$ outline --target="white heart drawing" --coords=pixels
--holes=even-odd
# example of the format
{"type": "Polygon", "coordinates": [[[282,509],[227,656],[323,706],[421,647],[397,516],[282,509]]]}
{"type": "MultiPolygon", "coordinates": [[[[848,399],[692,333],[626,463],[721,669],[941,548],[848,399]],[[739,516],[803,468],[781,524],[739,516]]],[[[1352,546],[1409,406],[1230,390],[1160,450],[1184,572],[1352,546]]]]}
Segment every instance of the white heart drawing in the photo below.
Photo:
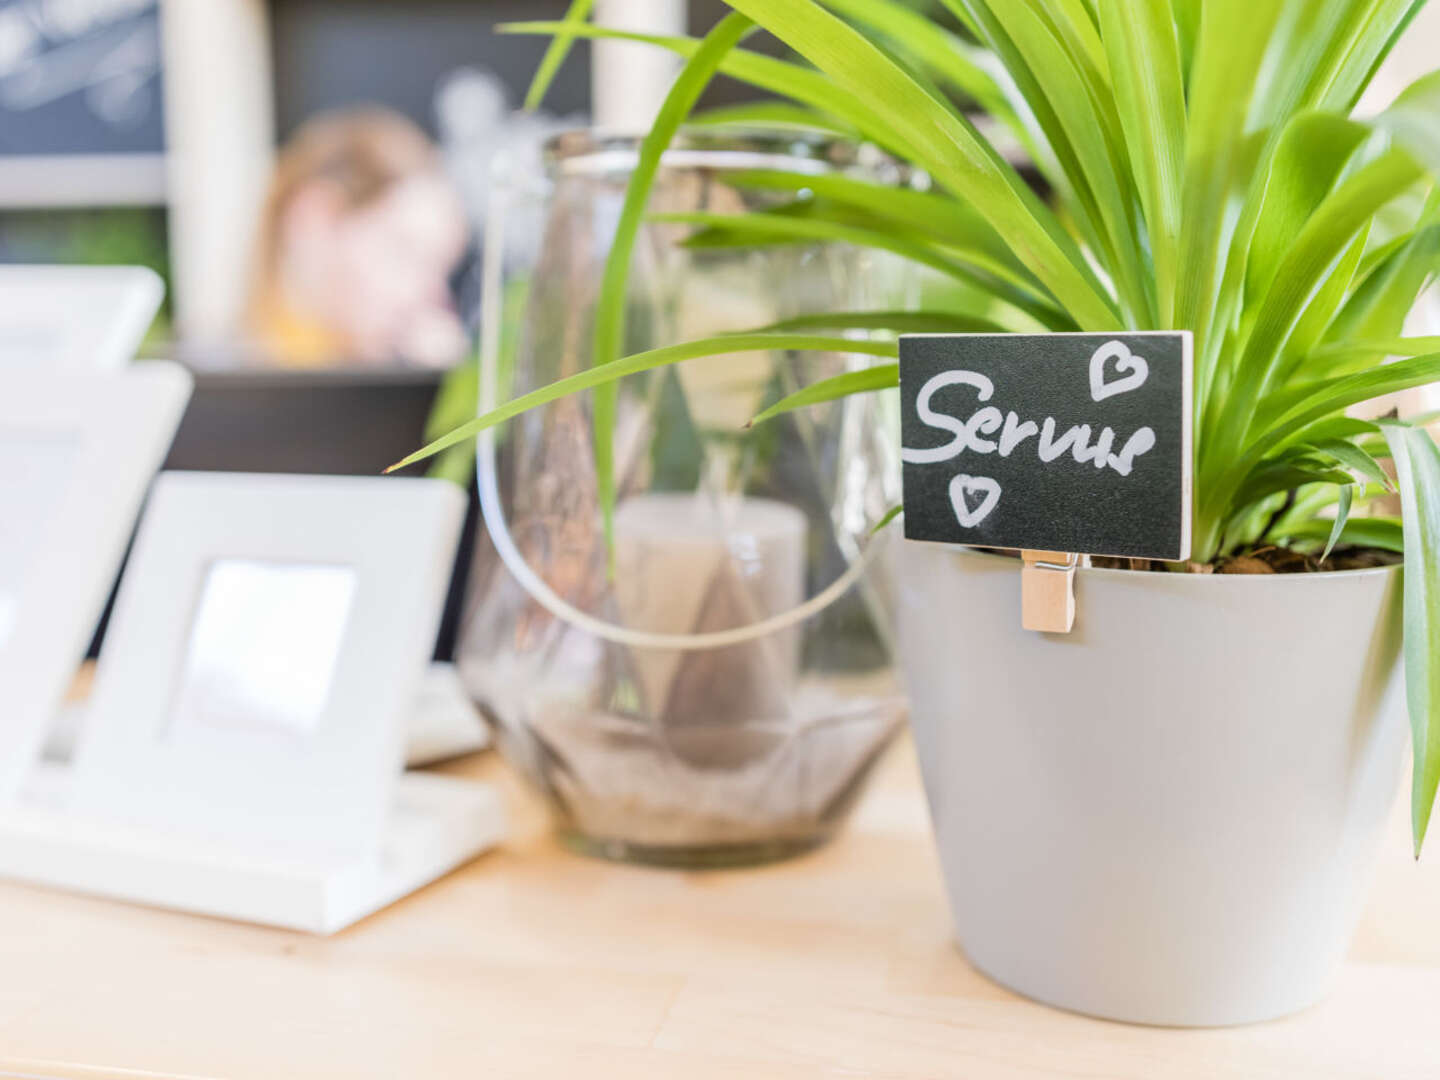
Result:
{"type": "Polygon", "coordinates": [[[1089,372],[1090,392],[1094,401],[1098,402],[1109,397],[1136,389],[1144,384],[1148,376],[1148,362],[1134,353],[1121,341],[1111,341],[1098,348],[1091,358],[1089,372]],[[1116,371],[1123,376],[1107,382],[1105,375],[1105,363],[1114,359],[1116,371]]]}
{"type": "Polygon", "coordinates": [[[949,497],[958,522],[962,528],[974,528],[986,519],[998,503],[1001,493],[1001,487],[997,481],[988,477],[977,477],[961,474],[953,477],[949,485],[949,497]],[[985,493],[978,505],[972,508],[966,505],[965,497],[967,493],[985,493]]]}

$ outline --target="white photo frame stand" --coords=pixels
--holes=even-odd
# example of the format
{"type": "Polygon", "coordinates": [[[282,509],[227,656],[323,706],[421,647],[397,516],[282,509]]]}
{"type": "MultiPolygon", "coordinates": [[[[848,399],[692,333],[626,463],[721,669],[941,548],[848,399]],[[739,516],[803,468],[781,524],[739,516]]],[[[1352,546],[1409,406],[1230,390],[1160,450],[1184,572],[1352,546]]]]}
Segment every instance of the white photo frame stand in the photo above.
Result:
{"type": "Polygon", "coordinates": [[[39,768],[19,804],[0,817],[0,873],[75,890],[320,933],[331,933],[442,875],[494,844],[504,829],[499,798],[487,785],[403,770],[405,717],[425,677],[465,508],[462,491],[444,480],[172,473],[157,480],[116,602],[73,768],[39,768]]]}
{"type": "Polygon", "coordinates": [[[70,373],[113,371],[131,363],[164,298],[164,283],[154,271],[141,266],[89,266],[14,265],[0,267],[0,372],[19,370],[70,373]]]}
{"type": "Polygon", "coordinates": [[[168,363],[144,363],[114,373],[60,374],[31,371],[0,371],[0,451],[7,463],[0,481],[0,808],[15,798],[24,777],[35,762],[51,720],[82,659],[115,578],[150,481],[163,460],[190,395],[192,380],[184,369],[168,363]]]}

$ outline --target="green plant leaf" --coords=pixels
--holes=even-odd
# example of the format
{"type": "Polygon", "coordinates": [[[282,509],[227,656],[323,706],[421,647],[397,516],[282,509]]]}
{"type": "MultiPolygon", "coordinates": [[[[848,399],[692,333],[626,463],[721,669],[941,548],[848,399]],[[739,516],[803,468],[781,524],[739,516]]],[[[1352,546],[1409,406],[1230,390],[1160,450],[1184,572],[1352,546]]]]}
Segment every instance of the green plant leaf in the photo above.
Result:
{"type": "Polygon", "coordinates": [[[1346,439],[1357,436],[1382,434],[1379,425],[1367,420],[1345,416],[1326,418],[1302,429],[1294,436],[1297,443],[1316,443],[1331,439],[1346,439]]]}
{"type": "Polygon", "coordinates": [[[726,127],[780,129],[790,128],[807,131],[819,131],[846,137],[853,137],[859,134],[858,129],[833,117],[812,109],[776,101],[763,101],[711,108],[693,113],[687,122],[690,127],[726,127]]]}
{"type": "Polygon", "coordinates": [[[1365,449],[1360,446],[1341,438],[1321,439],[1310,445],[1359,475],[1388,489],[1393,490],[1393,484],[1389,476],[1374,457],[1365,449]]]}
{"type": "Polygon", "coordinates": [[[945,85],[963,94],[1007,130],[1051,183],[1064,183],[1064,177],[1027,98],[994,54],[952,33],[905,4],[887,0],[824,0],[825,6],[889,37],[913,55],[945,85]]]}
{"type": "Polygon", "coordinates": [[[1311,440],[1296,439],[1278,453],[1264,460],[1262,466],[1291,465],[1328,469],[1338,466],[1349,471],[1358,483],[1371,482],[1383,490],[1393,490],[1392,481],[1372,452],[1373,447],[1383,458],[1390,455],[1382,438],[1364,443],[1353,441],[1345,437],[1324,437],[1311,440]]]}
{"type": "Polygon", "coordinates": [[[1025,118],[1029,111],[1003,70],[990,63],[990,56],[911,8],[891,0],[824,0],[826,6],[876,30],[902,45],[932,72],[935,77],[972,100],[986,113],[1000,121],[1021,143],[1032,157],[1042,161],[1049,153],[1037,131],[1025,118]]]}
{"type": "Polygon", "coordinates": [[[1023,53],[1010,38],[991,8],[989,0],[944,0],[945,7],[984,45],[999,59],[1023,98],[1054,159],[1054,167],[1046,171],[1047,177],[1068,209],[1077,230],[1092,248],[1100,249],[1104,246],[1099,229],[1099,216],[1094,197],[1085,184],[1077,155],[1051,101],[1043,92],[1023,53]]]}
{"type": "Polygon", "coordinates": [[[984,218],[970,206],[938,193],[918,191],[895,185],[885,185],[837,173],[815,174],[753,170],[729,174],[727,178],[739,187],[813,194],[862,211],[895,228],[913,231],[957,249],[970,260],[1010,282],[1035,290],[1041,286],[984,218]]]}
{"type": "MultiPolygon", "coordinates": [[[[1355,149],[1347,133],[1365,131],[1361,126],[1333,116],[1307,113],[1288,118],[1271,139],[1266,140],[1232,235],[1212,313],[1216,327],[1243,322],[1247,335],[1255,318],[1253,309],[1241,320],[1241,302],[1262,300],[1274,278],[1275,265],[1251,272],[1249,261],[1252,250],[1269,260],[1289,247],[1295,227],[1309,216],[1297,202],[1311,192],[1309,212],[1313,212],[1314,203],[1332,190],[1344,159],[1337,161],[1329,146],[1338,124],[1350,153],[1355,149]],[[1309,183],[1286,183],[1284,177],[1306,175],[1309,183]],[[1311,168],[1313,146],[1321,146],[1315,158],[1323,168],[1311,168]],[[1282,179],[1272,194],[1272,177],[1282,179]],[[1322,166],[1335,161],[1335,168],[1327,171],[1322,166]],[[1316,174],[1324,173],[1323,185],[1316,174]]],[[[1217,333],[1204,338],[1204,348],[1196,348],[1197,390],[1205,409],[1203,439],[1211,439],[1227,390],[1233,385],[1242,344],[1230,339],[1225,350],[1220,349],[1224,335],[1217,333]]],[[[1246,144],[1247,152],[1261,144],[1254,139],[1246,144]]]]}
{"type": "Polygon", "coordinates": [[[886,364],[848,372],[815,382],[783,398],[756,415],[750,422],[750,426],[761,423],[788,412],[860,393],[899,386],[899,364],[886,364]]]}
{"type": "Polygon", "coordinates": [[[1394,423],[1385,423],[1385,433],[1391,447],[1401,496],[1405,554],[1404,605],[1404,646],[1408,704],[1413,736],[1412,823],[1416,858],[1422,848],[1440,780],[1440,450],[1425,431],[1394,423]]]}
{"type": "MultiPolygon", "coordinates": [[[[765,91],[783,96],[834,118],[859,132],[865,138],[908,161],[915,155],[897,130],[866,96],[839,85],[824,74],[811,68],[742,48],[735,48],[725,57],[719,68],[720,73],[765,91]]],[[[668,50],[688,59],[698,50],[699,41],[692,37],[657,35],[586,24],[571,30],[576,36],[647,44],[668,50]]],[[[533,21],[501,24],[496,32],[515,34],[553,34],[566,25],[558,22],[533,21]]]]}
{"type": "Polygon", "coordinates": [[[1182,69],[1186,87],[1190,84],[1195,49],[1199,34],[1202,7],[1204,0],[1171,0],[1175,19],[1182,69]]]}
{"type": "Polygon", "coordinates": [[[1378,339],[1391,339],[1402,333],[1404,324],[1424,284],[1440,265],[1440,224],[1422,227],[1372,269],[1357,286],[1332,321],[1324,339],[1328,345],[1340,350],[1352,349],[1378,339]]]}
{"type": "MultiPolygon", "coordinates": [[[[1309,530],[1304,537],[1307,543],[1312,540],[1322,541],[1328,536],[1330,521],[1325,513],[1338,502],[1338,486],[1331,484],[1324,484],[1300,489],[1271,524],[1266,535],[1273,542],[1282,543],[1295,537],[1295,532],[1309,530]],[[1319,536],[1313,535],[1318,530],[1319,536]]],[[[1360,484],[1354,496],[1354,503],[1363,507],[1372,500],[1386,494],[1380,485],[1360,484]]],[[[1388,458],[1389,454],[1387,449],[1383,455],[1388,458]]],[[[1352,523],[1356,518],[1352,514],[1352,523]]]]}
{"type": "Polygon", "coordinates": [[[1275,273],[1274,282],[1259,305],[1235,377],[1219,407],[1219,421],[1205,428],[1210,444],[1207,450],[1213,468],[1225,468],[1252,434],[1258,403],[1269,388],[1273,371],[1279,366],[1284,346],[1303,313],[1307,302],[1379,207],[1405,189],[1422,174],[1417,164],[1405,153],[1389,151],[1361,167],[1326,198],[1302,226],[1275,273]]]}
{"type": "Polygon", "coordinates": [[[1066,171],[1093,230],[1092,240],[1102,252],[1122,298],[1124,313],[1130,325],[1154,325],[1153,297],[1140,260],[1141,249],[1134,212],[1134,194],[1130,184],[1112,99],[1103,87],[1086,48],[1064,32],[1075,24],[1052,11],[1047,19],[1035,5],[1011,0],[966,0],[977,20],[993,25],[996,38],[1007,42],[1018,63],[1024,64],[1040,98],[1048,104],[1049,114],[1041,118],[1050,142],[1068,163],[1066,171]]]}
{"type": "Polygon", "coordinates": [[[1391,357],[1410,357],[1440,351],[1440,335],[1377,341],[1352,341],[1320,348],[1315,353],[1316,359],[1323,363],[1328,362],[1332,363],[1358,359],[1373,362],[1391,357]]]}
{"type": "Polygon", "coordinates": [[[1111,68],[1108,54],[1102,40],[1099,15],[1096,9],[1097,0],[1038,0],[1037,7],[1059,34],[1077,63],[1097,87],[1111,85],[1111,68]]]}
{"type": "Polygon", "coordinates": [[[1249,453],[1261,452],[1290,440],[1308,424],[1367,400],[1440,380],[1440,352],[1403,360],[1354,374],[1339,377],[1321,384],[1276,419],[1251,447],[1249,453]]]}
{"type": "Polygon", "coordinates": [[[941,83],[971,100],[1012,137],[1052,186],[1067,187],[1066,178],[1024,92],[995,53],[948,31],[897,0],[825,0],[830,8],[882,32],[912,52],[941,83]],[[918,22],[934,28],[935,33],[919,29],[918,22]]]}
{"type": "MultiPolygon", "coordinates": [[[[723,59],[719,69],[721,73],[763,90],[784,96],[841,120],[878,145],[905,156],[909,152],[881,114],[867,104],[864,98],[840,87],[820,73],[793,63],[736,47],[723,59]]],[[[648,34],[588,24],[571,27],[559,21],[527,21],[502,24],[495,29],[501,34],[550,35],[565,30],[577,37],[636,42],[666,49],[688,59],[694,56],[701,42],[691,37],[648,34]]]]}
{"type": "Polygon", "coordinates": [[[903,514],[904,509],[902,504],[897,504],[889,509],[871,531],[872,536],[881,532],[898,517],[903,514]]]}
{"type": "Polygon", "coordinates": [[[1370,370],[1337,378],[1324,383],[1280,414],[1202,495],[1202,506],[1207,521],[1222,521],[1226,510],[1249,475],[1266,455],[1276,452],[1294,441],[1298,432],[1351,406],[1378,396],[1399,391],[1440,379],[1440,353],[1398,361],[1370,370]]]}
{"type": "Polygon", "coordinates": [[[1255,502],[1277,493],[1291,491],[1310,484],[1325,483],[1348,487],[1352,482],[1351,476],[1345,472],[1281,463],[1273,465],[1263,465],[1256,469],[1241,487],[1235,497],[1234,505],[1239,508],[1247,508],[1255,502]]]}
{"type": "MultiPolygon", "coordinates": [[[[820,219],[761,213],[723,214],[703,212],[653,214],[651,220],[658,223],[698,225],[715,229],[723,239],[727,231],[749,237],[751,244],[760,245],[777,240],[800,239],[848,244],[887,251],[972,285],[977,285],[1000,301],[1052,328],[1063,329],[1073,327],[1064,314],[1049,303],[1017,286],[1000,280],[987,270],[972,266],[913,237],[886,230],[860,228],[820,219]]],[[[713,243],[716,238],[701,234],[694,239],[699,244],[713,243]]]]}
{"type": "Polygon", "coordinates": [[[1396,145],[1402,148],[1433,175],[1440,174],[1440,69],[1415,81],[1377,118],[1376,127],[1391,135],[1396,145]]]}
{"type": "MultiPolygon", "coordinates": [[[[473,416],[479,393],[479,364],[471,360],[450,370],[442,381],[426,421],[423,438],[428,442],[438,438],[473,416]]],[[[434,458],[425,475],[435,478],[446,479],[467,490],[474,475],[474,447],[467,443],[453,447],[434,458]]]]}
{"type": "MultiPolygon", "coordinates": [[[[562,29],[552,38],[527,90],[523,106],[526,111],[534,111],[540,107],[548,90],[569,52],[575,37],[574,32],[562,29]]],[[[583,24],[587,20],[594,5],[594,0],[573,0],[562,21],[567,26],[583,24]]]]}
{"type": "MultiPolygon", "coordinates": [[[[1403,526],[1399,518],[1359,517],[1349,517],[1341,531],[1339,542],[1349,546],[1378,549],[1395,553],[1404,553],[1403,526]]],[[[1327,541],[1333,530],[1331,523],[1322,519],[1312,519],[1279,532],[1282,539],[1295,543],[1327,541]]],[[[1352,489],[1339,487],[1340,491],[1352,489]]]]}
{"type": "Polygon", "coordinates": [[[1303,113],[1293,118],[1285,129],[1273,157],[1245,266],[1244,297],[1248,305],[1256,305],[1267,296],[1287,255],[1287,240],[1294,238],[1329,197],[1350,161],[1371,133],[1365,125],[1326,113],[1303,113]]]}
{"type": "Polygon", "coordinates": [[[1212,350],[1212,321],[1226,264],[1221,255],[1228,247],[1235,230],[1245,186],[1260,155],[1255,143],[1262,138],[1250,116],[1252,93],[1282,7],[1282,0],[1205,0],[1199,6],[1192,70],[1187,93],[1187,125],[1179,261],[1174,323],[1196,332],[1197,371],[1208,363],[1212,350]]]}
{"type": "Polygon", "coordinates": [[[1285,63],[1268,63],[1261,71],[1257,86],[1258,113],[1283,117],[1324,102],[1342,69],[1346,68],[1346,57],[1358,41],[1367,41],[1366,28],[1372,25],[1374,8],[1393,0],[1339,0],[1303,1],[1286,3],[1270,44],[1270,57],[1284,57],[1285,63]]]}
{"type": "Polygon", "coordinates": [[[779,350],[835,352],[893,358],[899,354],[896,343],[817,335],[764,333],[742,333],[715,336],[633,354],[605,365],[595,366],[523,395],[471,420],[386,469],[387,473],[412,465],[530,410],[582,391],[609,385],[625,377],[693,359],[747,352],[779,350]]]}
{"type": "Polygon", "coordinates": [[[1281,361],[1272,380],[1280,387],[1294,381],[1298,372],[1307,377],[1313,374],[1306,365],[1346,297],[1354,281],[1370,232],[1367,226],[1356,238],[1349,249],[1311,298],[1285,345],[1281,361]]]}
{"type": "Polygon", "coordinates": [[[1428,0],[1350,0],[1351,15],[1312,84],[1310,98],[1322,107],[1346,113],[1351,111],[1404,30],[1428,0]]]}
{"type": "MultiPolygon", "coordinates": [[[[717,23],[679,73],[639,149],[605,265],[595,309],[592,364],[605,365],[616,362],[622,356],[630,262],[647,203],[664,152],[726,56],[754,26],[744,15],[732,13],[717,23]]],[[[592,413],[597,490],[607,548],[613,566],[613,532],[616,495],[614,475],[613,443],[618,391],[613,383],[597,384],[592,413]]]]}
{"type": "Polygon", "coordinates": [[[1173,324],[1180,227],[1186,117],[1180,44],[1170,0],[1136,0],[1123,4],[1108,0],[1097,6],[1121,121],[1146,223],[1157,291],[1157,328],[1170,328],[1173,324]]]}
{"type": "Polygon", "coordinates": [[[801,54],[848,92],[875,102],[920,165],[957,196],[972,203],[1080,326],[1099,330],[1120,328],[1121,319],[1103,286],[1054,215],[968,121],[943,107],[914,79],[857,31],[808,0],[727,0],[733,6],[801,54]]]}
{"type": "Polygon", "coordinates": [[[1328,559],[1337,542],[1340,538],[1348,521],[1353,500],[1354,486],[1346,484],[1340,487],[1335,521],[1319,559],[1322,563],[1328,559]]]}

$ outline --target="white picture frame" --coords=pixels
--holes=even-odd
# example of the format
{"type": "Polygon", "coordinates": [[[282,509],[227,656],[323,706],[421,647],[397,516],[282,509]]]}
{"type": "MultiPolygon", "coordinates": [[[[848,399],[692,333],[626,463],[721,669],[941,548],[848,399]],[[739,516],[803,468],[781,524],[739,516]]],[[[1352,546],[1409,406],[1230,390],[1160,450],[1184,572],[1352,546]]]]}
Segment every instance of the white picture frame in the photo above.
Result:
{"type": "MultiPolygon", "coordinates": [[[[373,857],[379,849],[403,761],[405,717],[417,698],[434,642],[465,509],[464,492],[446,480],[167,472],[157,480],[116,601],[76,753],[74,805],[82,812],[170,833],[184,832],[255,855],[332,859],[373,857]],[[306,716],[283,716],[271,727],[229,723],[223,705],[196,717],[195,662],[196,651],[223,652],[301,624],[310,627],[288,647],[328,635],[312,652],[327,671],[312,678],[293,663],[279,677],[287,688],[284,708],[306,716]],[[246,588],[278,584],[277,601],[247,612],[246,588]],[[336,604],[338,613],[312,610],[323,602],[336,604]],[[246,639],[247,621],[259,629],[246,639]]],[[[254,684],[265,660],[236,661],[247,684],[254,684]]]]}
{"type": "Polygon", "coordinates": [[[147,268],[135,266],[66,266],[0,265],[0,372],[29,369],[57,373],[112,371],[127,365],[134,357],[164,298],[164,285],[159,276],[147,268]]]}
{"type": "Polygon", "coordinates": [[[6,625],[0,632],[0,803],[13,800],[37,756],[53,716],[80,663],[109,594],[150,481],[162,463],[190,395],[193,380],[183,368],[170,363],[144,363],[119,372],[83,375],[0,370],[0,445],[8,461],[0,482],[0,595],[6,625]]]}

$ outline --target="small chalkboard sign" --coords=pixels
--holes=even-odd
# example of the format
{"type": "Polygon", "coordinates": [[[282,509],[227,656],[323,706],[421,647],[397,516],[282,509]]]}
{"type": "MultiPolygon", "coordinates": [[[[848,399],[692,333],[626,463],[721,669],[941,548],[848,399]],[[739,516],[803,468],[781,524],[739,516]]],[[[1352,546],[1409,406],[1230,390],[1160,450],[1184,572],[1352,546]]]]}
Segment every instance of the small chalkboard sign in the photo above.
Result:
{"type": "Polygon", "coordinates": [[[1188,558],[1191,544],[1191,334],[1182,332],[1137,332],[1114,334],[909,334],[900,338],[905,534],[910,539],[984,546],[1178,561],[1188,558]]]}

